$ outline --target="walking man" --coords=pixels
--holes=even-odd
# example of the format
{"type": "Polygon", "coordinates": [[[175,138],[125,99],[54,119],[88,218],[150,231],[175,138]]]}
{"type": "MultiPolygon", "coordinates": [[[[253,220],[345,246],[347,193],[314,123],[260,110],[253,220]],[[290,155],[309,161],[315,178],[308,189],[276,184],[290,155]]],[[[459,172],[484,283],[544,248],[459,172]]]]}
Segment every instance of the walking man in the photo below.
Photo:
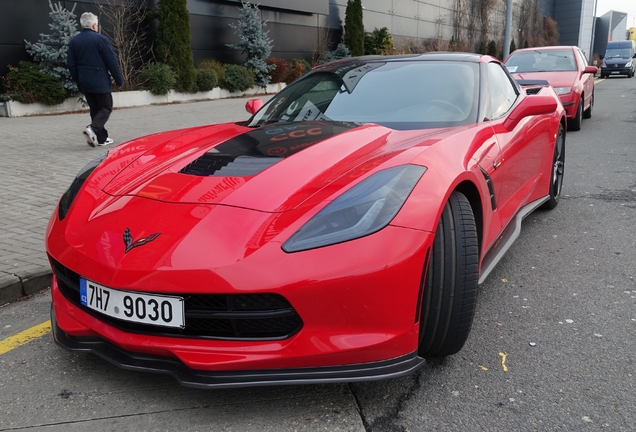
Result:
{"type": "Polygon", "coordinates": [[[79,89],[84,95],[90,108],[91,124],[87,126],[83,132],[87,143],[91,147],[107,145],[113,142],[104,126],[110,116],[113,106],[113,101],[111,91],[111,75],[118,86],[123,87],[124,81],[115,54],[108,38],[98,33],[98,17],[90,12],[84,12],[79,19],[83,30],[70,41],[68,50],[67,63],[71,76],[78,85],[79,89]]]}

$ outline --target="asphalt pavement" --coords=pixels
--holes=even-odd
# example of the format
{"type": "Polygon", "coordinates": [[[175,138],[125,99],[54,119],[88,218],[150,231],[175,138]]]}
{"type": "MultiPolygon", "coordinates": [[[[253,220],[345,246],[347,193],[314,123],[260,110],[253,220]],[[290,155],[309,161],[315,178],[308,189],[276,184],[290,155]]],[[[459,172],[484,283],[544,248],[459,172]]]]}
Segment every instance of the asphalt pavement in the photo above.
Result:
{"type": "MultiPolygon", "coordinates": [[[[44,241],[47,224],[60,197],[69,186],[77,173],[86,163],[104,153],[111,146],[94,148],[87,145],[82,132],[90,121],[88,113],[69,114],[11,118],[0,117],[0,266],[0,305],[4,304],[46,288],[50,285],[51,271],[46,254],[44,241]]],[[[229,121],[236,121],[249,118],[243,106],[249,98],[234,98],[200,102],[149,106],[114,110],[106,126],[116,145],[138,137],[168,130],[229,121]]]]}

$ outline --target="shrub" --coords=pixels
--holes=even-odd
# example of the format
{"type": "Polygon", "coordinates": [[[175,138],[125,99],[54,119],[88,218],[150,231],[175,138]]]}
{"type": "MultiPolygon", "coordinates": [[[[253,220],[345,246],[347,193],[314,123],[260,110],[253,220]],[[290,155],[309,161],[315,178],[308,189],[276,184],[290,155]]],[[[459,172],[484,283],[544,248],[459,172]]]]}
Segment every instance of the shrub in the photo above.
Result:
{"type": "Polygon", "coordinates": [[[311,70],[311,66],[306,60],[302,59],[293,59],[291,65],[290,70],[285,81],[288,84],[294,81],[303,75],[311,70]]]}
{"type": "Polygon", "coordinates": [[[351,57],[349,50],[343,43],[340,43],[335,50],[323,53],[321,60],[318,62],[321,64],[345,58],[351,57]]]}
{"type": "Polygon", "coordinates": [[[21,61],[18,68],[9,66],[9,73],[2,79],[6,94],[2,96],[4,100],[14,100],[23,103],[41,103],[47,105],[53,105],[63,103],[66,97],[66,92],[61,82],[56,78],[48,74],[43,72],[37,64],[31,62],[21,61]]]}
{"type": "Polygon", "coordinates": [[[203,60],[198,64],[198,69],[213,70],[216,72],[217,78],[217,85],[223,88],[224,78],[224,68],[222,63],[216,60],[203,60]]]}
{"type": "Polygon", "coordinates": [[[212,69],[197,69],[197,86],[199,91],[206,92],[211,90],[217,86],[218,81],[216,72],[212,69]]]}
{"type": "Polygon", "coordinates": [[[271,73],[271,83],[275,83],[284,82],[287,76],[289,67],[287,62],[283,59],[273,58],[269,58],[265,60],[268,65],[275,65],[275,69],[271,73]]]}
{"type": "Polygon", "coordinates": [[[160,63],[151,63],[140,73],[139,78],[140,84],[143,89],[149,90],[156,95],[165,95],[173,88],[174,88],[177,82],[177,76],[169,65],[160,63]]]}
{"type": "Polygon", "coordinates": [[[255,81],[254,72],[243,66],[235,65],[224,65],[224,73],[225,79],[224,84],[224,88],[230,91],[244,91],[255,86],[255,81]]]}

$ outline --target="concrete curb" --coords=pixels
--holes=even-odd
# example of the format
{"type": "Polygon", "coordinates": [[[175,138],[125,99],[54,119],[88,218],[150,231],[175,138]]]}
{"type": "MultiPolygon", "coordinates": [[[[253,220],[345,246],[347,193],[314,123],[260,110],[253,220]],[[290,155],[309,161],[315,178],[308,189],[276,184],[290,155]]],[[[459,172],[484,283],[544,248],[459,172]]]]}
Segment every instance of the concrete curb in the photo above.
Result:
{"type": "Polygon", "coordinates": [[[31,271],[23,275],[19,275],[4,273],[0,273],[0,306],[14,301],[24,296],[29,295],[49,287],[51,283],[52,272],[50,268],[42,268],[37,270],[31,271]]]}

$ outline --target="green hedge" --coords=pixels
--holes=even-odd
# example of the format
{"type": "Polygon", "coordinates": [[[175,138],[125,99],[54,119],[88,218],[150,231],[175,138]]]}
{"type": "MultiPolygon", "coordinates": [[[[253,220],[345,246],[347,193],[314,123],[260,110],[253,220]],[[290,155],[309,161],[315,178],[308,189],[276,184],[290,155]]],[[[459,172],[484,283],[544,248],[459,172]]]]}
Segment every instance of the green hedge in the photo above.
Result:
{"type": "Polygon", "coordinates": [[[224,73],[225,79],[223,85],[224,88],[230,91],[244,91],[255,86],[255,73],[243,66],[226,64],[224,67],[224,73]]]}
{"type": "Polygon", "coordinates": [[[177,76],[169,65],[160,63],[151,63],[139,74],[139,83],[142,88],[147,90],[156,95],[166,95],[169,91],[175,87],[177,80],[177,76]]]}
{"type": "Polygon", "coordinates": [[[197,69],[197,86],[198,90],[202,92],[206,92],[210,91],[216,87],[218,82],[217,75],[215,71],[211,69],[197,69]]]}
{"type": "Polygon", "coordinates": [[[31,62],[21,61],[18,67],[9,66],[9,73],[1,79],[6,92],[0,97],[4,100],[14,100],[25,104],[32,103],[41,103],[47,105],[55,105],[64,102],[67,96],[66,92],[61,82],[56,78],[41,71],[40,67],[36,64],[31,62]]]}

